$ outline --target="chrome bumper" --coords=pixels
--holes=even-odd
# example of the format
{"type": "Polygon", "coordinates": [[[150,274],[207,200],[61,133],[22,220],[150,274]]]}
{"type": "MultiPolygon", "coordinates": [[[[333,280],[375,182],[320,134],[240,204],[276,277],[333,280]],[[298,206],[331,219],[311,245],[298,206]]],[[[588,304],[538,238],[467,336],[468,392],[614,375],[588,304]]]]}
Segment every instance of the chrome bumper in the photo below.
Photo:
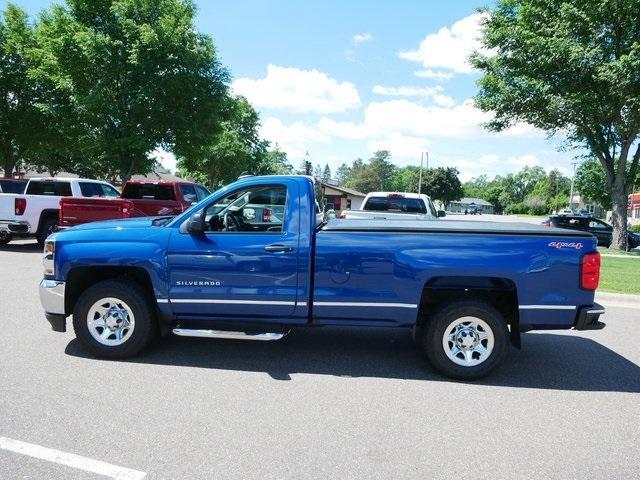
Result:
{"type": "Polygon", "coordinates": [[[41,303],[46,313],[64,315],[65,313],[65,282],[60,281],[43,279],[40,284],[39,292],[41,303]]]}

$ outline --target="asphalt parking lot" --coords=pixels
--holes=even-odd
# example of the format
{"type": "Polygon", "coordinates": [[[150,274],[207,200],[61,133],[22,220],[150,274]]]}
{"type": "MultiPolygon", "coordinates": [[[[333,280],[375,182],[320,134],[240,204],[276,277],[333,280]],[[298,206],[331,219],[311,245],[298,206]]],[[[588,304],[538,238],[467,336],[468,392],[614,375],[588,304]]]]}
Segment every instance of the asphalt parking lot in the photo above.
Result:
{"type": "Polygon", "coordinates": [[[106,478],[57,462],[101,468],[99,461],[122,469],[109,471],[117,478],[240,478],[245,479],[316,478],[637,478],[640,467],[640,308],[608,307],[604,331],[537,333],[523,335],[523,351],[512,349],[505,365],[490,378],[474,383],[460,383],[437,376],[413,346],[406,331],[327,328],[295,332],[280,342],[269,343],[179,338],[166,339],[140,357],[124,363],[87,358],[71,333],[53,333],[42,315],[37,288],[41,275],[41,254],[33,243],[24,241],[0,248],[0,322],[3,334],[0,367],[0,479],[106,478]]]}

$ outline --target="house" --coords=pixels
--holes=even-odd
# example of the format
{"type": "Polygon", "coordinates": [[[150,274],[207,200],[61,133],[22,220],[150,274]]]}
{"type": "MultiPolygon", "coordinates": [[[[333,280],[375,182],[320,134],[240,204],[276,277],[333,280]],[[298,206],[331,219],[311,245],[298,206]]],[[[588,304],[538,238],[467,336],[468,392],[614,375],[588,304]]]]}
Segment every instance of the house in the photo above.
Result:
{"type": "Polygon", "coordinates": [[[328,182],[322,182],[321,187],[322,197],[327,209],[333,209],[338,213],[344,210],[355,210],[360,209],[366,195],[365,194],[352,189],[340,186],[330,181],[328,182]]]}
{"type": "Polygon", "coordinates": [[[468,197],[464,197],[459,200],[450,202],[448,207],[448,211],[455,213],[464,213],[468,209],[471,204],[474,204],[482,209],[482,213],[489,214],[493,214],[495,213],[493,205],[485,200],[478,198],[468,197]]]}
{"type": "Polygon", "coordinates": [[[628,216],[628,220],[629,224],[634,225],[640,225],[640,193],[635,193],[630,195],[629,194],[628,216]]]}
{"type": "Polygon", "coordinates": [[[569,205],[570,209],[574,212],[587,211],[591,216],[599,218],[604,218],[607,214],[606,210],[597,204],[589,201],[585,198],[584,198],[579,194],[574,194],[572,198],[571,204],[569,205]]]}

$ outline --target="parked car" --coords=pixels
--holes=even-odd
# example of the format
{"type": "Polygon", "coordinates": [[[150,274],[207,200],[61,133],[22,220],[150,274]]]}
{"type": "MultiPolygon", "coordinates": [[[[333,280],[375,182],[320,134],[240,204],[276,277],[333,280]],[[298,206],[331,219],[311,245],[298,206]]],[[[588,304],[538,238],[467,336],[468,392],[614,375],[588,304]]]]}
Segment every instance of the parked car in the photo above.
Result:
{"type": "Polygon", "coordinates": [[[340,218],[345,219],[374,219],[397,220],[433,220],[439,217],[445,216],[445,212],[436,210],[429,196],[423,194],[394,192],[372,192],[367,194],[363,202],[360,210],[346,210],[341,213],[340,218]]]}
{"type": "Polygon", "coordinates": [[[574,215],[574,211],[568,208],[564,208],[566,209],[560,209],[562,210],[558,211],[558,215],[574,215]]]}
{"type": "Polygon", "coordinates": [[[24,193],[27,184],[27,180],[22,179],[8,178],[0,178],[0,193],[9,193],[20,194],[24,193]]]}
{"type": "Polygon", "coordinates": [[[148,216],[173,216],[181,213],[199,201],[207,197],[210,193],[204,186],[186,181],[175,182],[171,181],[154,182],[150,181],[129,181],[125,185],[121,194],[106,198],[98,192],[94,195],[87,194],[82,197],[70,197],[60,200],[59,226],[65,228],[93,221],[148,216]]]}
{"type": "Polygon", "coordinates": [[[598,318],[605,310],[593,301],[599,278],[600,259],[595,239],[590,233],[531,225],[456,221],[447,222],[356,220],[334,220],[325,224],[316,200],[313,181],[303,176],[248,177],[227,186],[175,218],[148,218],[92,223],[57,232],[46,241],[40,295],[46,317],[55,331],[66,331],[66,317],[73,315],[73,327],[80,344],[93,355],[116,360],[135,355],[152,342],[156,333],[195,337],[271,340],[283,338],[292,328],[312,328],[328,325],[343,327],[398,327],[412,330],[415,338],[437,370],[454,378],[475,379],[492,372],[506,357],[510,342],[520,348],[520,331],[558,329],[595,330],[606,326],[598,318]],[[269,209],[278,198],[287,198],[281,221],[257,224],[244,221],[246,209],[269,209]]]}
{"type": "Polygon", "coordinates": [[[481,215],[482,213],[482,208],[474,203],[472,203],[465,209],[464,214],[467,215],[481,215]]]}
{"type": "Polygon", "coordinates": [[[88,179],[70,178],[36,178],[28,181],[24,193],[18,194],[0,193],[0,244],[5,244],[17,237],[36,237],[41,246],[47,236],[57,229],[60,205],[60,201],[63,197],[76,196],[82,196],[99,191],[104,196],[116,196],[120,193],[111,185],[106,182],[88,179]]]}
{"type": "MultiPolygon", "coordinates": [[[[610,247],[612,240],[613,227],[601,220],[589,217],[578,215],[557,215],[551,216],[543,223],[544,226],[583,231],[593,234],[596,238],[599,246],[610,247]]],[[[627,248],[630,249],[640,247],[640,236],[636,233],[629,231],[627,241],[627,248]]]]}

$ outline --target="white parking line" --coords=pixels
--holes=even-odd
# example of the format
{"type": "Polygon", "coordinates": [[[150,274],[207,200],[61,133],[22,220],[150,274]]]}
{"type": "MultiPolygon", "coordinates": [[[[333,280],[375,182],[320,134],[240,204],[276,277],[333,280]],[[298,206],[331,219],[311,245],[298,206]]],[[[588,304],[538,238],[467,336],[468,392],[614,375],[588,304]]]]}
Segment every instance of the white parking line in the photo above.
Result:
{"type": "Polygon", "coordinates": [[[114,465],[100,461],[61,451],[4,437],[0,437],[0,449],[9,451],[59,464],[119,480],[139,480],[145,477],[147,473],[114,465]]]}

